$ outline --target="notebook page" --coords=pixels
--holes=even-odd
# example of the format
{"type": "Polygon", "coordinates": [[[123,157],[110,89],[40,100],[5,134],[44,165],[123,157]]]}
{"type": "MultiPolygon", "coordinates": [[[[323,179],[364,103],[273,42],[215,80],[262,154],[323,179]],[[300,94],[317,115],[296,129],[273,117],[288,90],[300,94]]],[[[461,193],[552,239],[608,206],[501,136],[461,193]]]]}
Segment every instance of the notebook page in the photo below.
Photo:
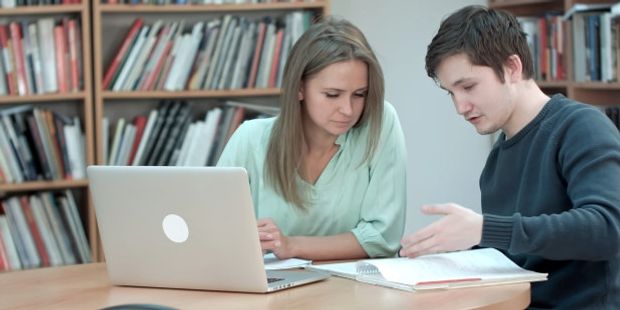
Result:
{"type": "Polygon", "coordinates": [[[396,282],[413,285],[423,282],[450,281],[459,280],[471,280],[475,279],[497,281],[504,279],[539,277],[545,275],[526,270],[515,264],[500,252],[494,249],[481,249],[421,256],[413,259],[405,258],[368,260],[363,261],[374,265],[386,281],[396,282]]]}

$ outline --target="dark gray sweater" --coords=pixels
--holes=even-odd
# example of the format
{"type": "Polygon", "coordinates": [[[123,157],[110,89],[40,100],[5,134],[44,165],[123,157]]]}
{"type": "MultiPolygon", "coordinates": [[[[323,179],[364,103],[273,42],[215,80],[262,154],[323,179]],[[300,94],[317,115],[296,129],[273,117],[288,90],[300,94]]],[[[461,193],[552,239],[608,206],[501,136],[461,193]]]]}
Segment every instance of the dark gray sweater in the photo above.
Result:
{"type": "Polygon", "coordinates": [[[527,269],[549,273],[549,280],[532,284],[532,307],[578,309],[595,308],[620,309],[620,134],[607,117],[593,107],[556,95],[529,124],[508,141],[502,133],[492,150],[480,179],[482,212],[484,216],[481,246],[499,248],[519,265],[527,269]]]}

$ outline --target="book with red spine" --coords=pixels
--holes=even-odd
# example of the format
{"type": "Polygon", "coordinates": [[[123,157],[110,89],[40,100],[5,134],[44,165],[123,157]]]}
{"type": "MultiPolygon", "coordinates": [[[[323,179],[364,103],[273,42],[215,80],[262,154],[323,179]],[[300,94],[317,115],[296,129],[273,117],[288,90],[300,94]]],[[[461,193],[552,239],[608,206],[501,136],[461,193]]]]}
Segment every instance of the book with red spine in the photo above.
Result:
{"type": "Polygon", "coordinates": [[[24,54],[23,44],[22,40],[21,27],[19,23],[15,22],[11,22],[9,25],[9,29],[11,37],[13,57],[14,61],[17,85],[17,88],[19,95],[24,95],[32,93],[28,87],[24,54]]]}
{"type": "Polygon", "coordinates": [[[15,66],[10,55],[12,55],[9,36],[8,26],[4,24],[0,24],[0,50],[2,54],[2,61],[3,61],[8,91],[8,95],[17,95],[18,93],[16,81],[15,70],[15,66]]]}
{"type": "Polygon", "coordinates": [[[108,89],[114,77],[119,70],[122,62],[136,38],[139,31],[142,27],[143,23],[143,18],[137,18],[134,22],[130,28],[121,45],[117,53],[113,59],[106,72],[103,78],[102,85],[102,89],[108,89]]]}
{"type": "Polygon", "coordinates": [[[67,72],[66,59],[66,40],[64,28],[61,24],[54,27],[54,41],[56,61],[56,75],[58,86],[59,93],[68,92],[69,86],[67,83],[67,77],[69,73],[67,72]]]}
{"type": "Polygon", "coordinates": [[[258,33],[255,50],[254,54],[250,73],[246,87],[249,88],[254,88],[259,65],[261,57],[261,53],[267,26],[265,21],[260,21],[258,28],[258,33]]]}
{"type": "Polygon", "coordinates": [[[32,235],[37,251],[41,259],[41,267],[50,266],[49,256],[45,247],[42,237],[38,228],[35,221],[34,216],[32,212],[31,206],[28,200],[28,196],[20,196],[20,203],[25,217],[30,231],[32,235]]]}
{"type": "Polygon", "coordinates": [[[276,37],[276,42],[275,47],[272,64],[268,81],[268,87],[276,87],[277,76],[279,67],[279,61],[286,61],[281,59],[281,54],[283,42],[284,33],[284,29],[280,28],[277,32],[276,37]]]}

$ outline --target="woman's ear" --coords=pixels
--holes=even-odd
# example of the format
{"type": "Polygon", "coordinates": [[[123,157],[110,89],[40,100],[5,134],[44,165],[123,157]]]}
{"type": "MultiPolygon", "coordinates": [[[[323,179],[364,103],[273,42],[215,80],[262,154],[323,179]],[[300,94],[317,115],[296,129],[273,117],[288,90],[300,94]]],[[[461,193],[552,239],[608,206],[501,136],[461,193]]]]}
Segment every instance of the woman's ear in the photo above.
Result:
{"type": "Polygon", "coordinates": [[[304,91],[303,80],[302,82],[299,89],[298,96],[298,100],[301,101],[304,99],[304,91]]]}
{"type": "Polygon", "coordinates": [[[515,54],[513,54],[506,59],[504,66],[505,72],[506,82],[517,82],[523,79],[523,69],[521,60],[519,56],[515,54]]]}

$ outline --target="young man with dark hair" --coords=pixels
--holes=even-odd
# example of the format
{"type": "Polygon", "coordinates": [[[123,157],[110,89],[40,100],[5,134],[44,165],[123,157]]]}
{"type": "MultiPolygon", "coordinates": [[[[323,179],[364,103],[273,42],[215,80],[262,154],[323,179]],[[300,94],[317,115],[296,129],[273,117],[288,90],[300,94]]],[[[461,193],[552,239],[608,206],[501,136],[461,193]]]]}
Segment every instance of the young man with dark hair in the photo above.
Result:
{"type": "Polygon", "coordinates": [[[532,284],[532,307],[577,309],[594,308],[620,308],[620,134],[607,117],[595,108],[558,95],[549,97],[541,91],[533,79],[532,58],[523,33],[516,19],[508,13],[479,6],[468,6],[452,14],[441,23],[439,31],[427,48],[426,67],[428,75],[450,94],[457,111],[483,135],[502,130],[490,153],[480,179],[482,215],[454,203],[422,205],[423,213],[444,215],[440,220],[404,238],[400,255],[412,257],[432,253],[467,249],[476,246],[498,248],[519,265],[527,269],[549,273],[549,280],[532,284]]]}

